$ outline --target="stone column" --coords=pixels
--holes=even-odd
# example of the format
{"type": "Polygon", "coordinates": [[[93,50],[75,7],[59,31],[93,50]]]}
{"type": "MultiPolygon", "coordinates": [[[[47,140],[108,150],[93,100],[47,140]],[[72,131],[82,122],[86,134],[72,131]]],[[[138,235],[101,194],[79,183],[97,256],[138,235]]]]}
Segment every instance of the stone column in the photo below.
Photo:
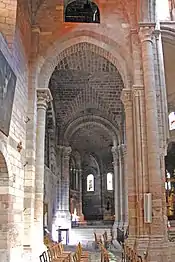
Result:
{"type": "Polygon", "coordinates": [[[135,181],[134,156],[135,158],[134,151],[134,140],[133,119],[133,111],[132,94],[132,90],[130,89],[122,89],[121,99],[124,105],[125,113],[125,117],[126,135],[126,139],[127,155],[126,162],[128,190],[128,205],[129,215],[128,219],[129,227],[129,234],[130,238],[135,238],[136,234],[137,219],[136,212],[136,196],[135,181]]]}
{"type": "Polygon", "coordinates": [[[45,136],[45,127],[46,111],[48,102],[52,99],[51,94],[49,89],[37,89],[37,122],[36,141],[36,148],[35,177],[35,208],[34,212],[35,228],[34,244],[35,246],[37,242],[38,253],[40,248],[39,249],[40,243],[42,247],[43,239],[43,199],[44,191],[43,193],[44,187],[44,158],[45,136]]]}
{"type": "Polygon", "coordinates": [[[79,169],[79,203],[80,213],[80,217],[83,218],[82,215],[83,217],[82,206],[82,169],[79,169]]]}
{"type": "Polygon", "coordinates": [[[149,257],[149,261],[162,261],[167,261],[167,250],[166,246],[167,236],[166,219],[166,215],[163,211],[163,205],[165,194],[163,191],[162,182],[163,184],[160,163],[160,157],[159,136],[158,127],[157,106],[156,95],[155,80],[154,67],[153,38],[154,25],[150,24],[146,24],[142,23],[140,26],[139,36],[140,36],[142,52],[142,58],[144,78],[145,101],[146,117],[146,124],[147,146],[147,164],[148,170],[147,174],[148,184],[148,189],[152,196],[152,222],[149,226],[149,247],[148,251],[149,257]]]}
{"type": "MultiPolygon", "coordinates": [[[[154,64],[153,44],[152,40],[154,27],[150,25],[142,26],[141,24],[140,29],[140,36],[142,47],[143,68],[144,74],[145,95],[146,111],[146,119],[147,133],[148,167],[149,190],[153,195],[153,209],[162,210],[162,184],[160,172],[160,155],[159,142],[158,121],[157,112],[156,91],[155,87],[154,64]]],[[[161,222],[160,217],[158,220],[158,216],[160,216],[160,212],[155,212],[152,225],[151,223],[152,233],[153,234],[164,236],[164,229],[161,222]]]]}
{"type": "Polygon", "coordinates": [[[115,221],[113,227],[113,231],[114,239],[116,239],[117,235],[117,227],[119,226],[120,214],[120,206],[119,183],[119,165],[118,152],[118,148],[115,146],[113,146],[111,150],[113,157],[114,175],[114,195],[115,213],[115,221]]]}
{"type": "Polygon", "coordinates": [[[75,182],[76,186],[77,187],[75,187],[78,192],[79,186],[79,170],[77,168],[75,172],[76,172],[76,184],[75,182]]]}
{"type": "Polygon", "coordinates": [[[146,134],[146,130],[145,107],[145,102],[144,89],[143,85],[134,85],[133,88],[133,110],[134,128],[135,140],[134,138],[135,160],[135,170],[136,192],[136,199],[137,222],[137,235],[144,236],[142,235],[148,234],[148,228],[146,224],[144,224],[144,205],[143,201],[144,197],[144,193],[148,193],[148,179],[147,174],[148,170],[147,165],[147,151],[146,134]]]}
{"type": "Polygon", "coordinates": [[[72,150],[71,147],[65,147],[64,145],[63,149],[62,158],[62,175],[61,173],[62,179],[62,197],[62,210],[66,212],[67,213],[69,213],[69,185],[70,181],[69,176],[69,165],[70,155],[72,150]]]}
{"type": "Polygon", "coordinates": [[[126,146],[125,144],[122,145],[123,155],[123,169],[124,177],[123,175],[124,185],[124,224],[125,230],[128,225],[128,176],[126,162],[127,153],[126,146]]]}
{"type": "Polygon", "coordinates": [[[118,155],[119,159],[118,157],[119,167],[119,187],[120,203],[120,227],[123,227],[124,223],[124,193],[125,195],[124,186],[124,170],[123,153],[123,149],[122,145],[119,145],[118,148],[118,155]]]}
{"type": "Polygon", "coordinates": [[[126,160],[126,148],[125,144],[121,144],[118,148],[119,148],[119,155],[121,155],[121,159],[120,170],[121,170],[120,175],[120,206],[122,206],[121,211],[121,219],[120,217],[121,225],[125,228],[127,227],[128,223],[128,186],[127,177],[126,160]]]}

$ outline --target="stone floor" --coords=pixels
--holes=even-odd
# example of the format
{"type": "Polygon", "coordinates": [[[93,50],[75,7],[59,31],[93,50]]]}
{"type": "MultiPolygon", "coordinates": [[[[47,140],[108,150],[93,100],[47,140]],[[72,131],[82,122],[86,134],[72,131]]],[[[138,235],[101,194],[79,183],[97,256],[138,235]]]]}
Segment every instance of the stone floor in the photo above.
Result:
{"type": "MultiPolygon", "coordinates": [[[[88,251],[89,251],[89,261],[92,262],[101,262],[101,254],[100,250],[96,250],[95,247],[94,242],[90,243],[90,242],[85,245],[87,246],[83,246],[83,250],[88,251]]],[[[108,250],[109,254],[110,262],[121,262],[122,260],[122,252],[121,248],[119,244],[115,244],[115,247],[113,244],[108,250]]],[[[76,248],[76,246],[65,246],[65,250],[68,250],[74,252],[76,248]]]]}

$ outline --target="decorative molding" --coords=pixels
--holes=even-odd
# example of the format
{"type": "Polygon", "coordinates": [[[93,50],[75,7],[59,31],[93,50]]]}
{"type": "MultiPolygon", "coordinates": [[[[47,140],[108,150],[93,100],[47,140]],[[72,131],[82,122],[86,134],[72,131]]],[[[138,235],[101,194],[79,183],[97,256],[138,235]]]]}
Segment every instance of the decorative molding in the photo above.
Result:
{"type": "Polygon", "coordinates": [[[37,26],[33,25],[32,27],[32,31],[33,33],[37,33],[40,34],[41,32],[41,30],[39,26],[37,26]]]}
{"type": "Polygon", "coordinates": [[[40,32],[40,35],[43,36],[47,36],[52,35],[52,32],[50,31],[44,31],[40,32]]]}
{"type": "Polygon", "coordinates": [[[139,97],[144,95],[144,86],[142,85],[133,85],[132,92],[134,97],[137,97],[135,96],[139,97]]]}
{"type": "Polygon", "coordinates": [[[121,99],[123,103],[125,108],[129,105],[130,107],[132,104],[132,90],[130,89],[123,89],[121,95],[121,99]]]}
{"type": "Polygon", "coordinates": [[[113,161],[114,166],[116,162],[117,163],[119,156],[118,147],[114,146],[111,148],[111,150],[113,157],[114,163],[113,161]]]}
{"type": "Polygon", "coordinates": [[[122,144],[118,146],[118,152],[123,156],[126,154],[127,150],[126,144],[122,144]]]}
{"type": "Polygon", "coordinates": [[[72,149],[73,148],[64,146],[62,147],[63,151],[64,158],[65,158],[69,157],[72,151],[72,149]]]}
{"type": "Polygon", "coordinates": [[[141,42],[150,41],[152,42],[153,34],[154,33],[156,24],[154,23],[139,23],[139,35],[141,42]]]}
{"type": "Polygon", "coordinates": [[[37,91],[37,106],[42,106],[47,107],[48,103],[53,99],[49,88],[38,88],[37,91]]]}

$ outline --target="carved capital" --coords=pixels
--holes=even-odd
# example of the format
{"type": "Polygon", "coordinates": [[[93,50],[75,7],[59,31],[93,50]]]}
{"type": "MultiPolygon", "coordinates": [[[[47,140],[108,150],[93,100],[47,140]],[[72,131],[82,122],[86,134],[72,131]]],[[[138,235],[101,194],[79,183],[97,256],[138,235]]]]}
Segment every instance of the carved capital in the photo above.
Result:
{"type": "Polygon", "coordinates": [[[126,145],[124,144],[122,144],[118,146],[118,151],[120,155],[121,153],[121,156],[124,156],[126,154],[127,150],[126,149],[126,145]]]}
{"type": "Polygon", "coordinates": [[[70,147],[65,147],[64,145],[63,150],[64,158],[69,158],[72,151],[72,148],[70,147]]]}
{"type": "Polygon", "coordinates": [[[140,97],[144,95],[144,86],[142,85],[133,85],[133,89],[132,90],[134,98],[135,97],[140,97]]]}
{"type": "Polygon", "coordinates": [[[121,99],[125,107],[125,108],[129,106],[132,106],[132,93],[131,89],[123,89],[121,95],[121,99]]]}
{"type": "Polygon", "coordinates": [[[119,155],[118,152],[118,148],[115,146],[114,145],[111,149],[111,150],[113,157],[114,163],[113,164],[115,164],[115,162],[119,161],[118,160],[119,155]]]}
{"type": "Polygon", "coordinates": [[[47,108],[48,103],[52,100],[52,96],[49,88],[38,88],[37,91],[37,106],[39,107],[43,107],[47,108]]]}
{"type": "Polygon", "coordinates": [[[152,42],[153,35],[155,28],[155,24],[150,23],[146,24],[148,23],[140,23],[139,35],[141,42],[150,41],[152,42]]]}
{"type": "Polygon", "coordinates": [[[40,34],[41,32],[41,30],[39,26],[33,25],[32,27],[32,31],[33,33],[37,33],[40,34]]]}

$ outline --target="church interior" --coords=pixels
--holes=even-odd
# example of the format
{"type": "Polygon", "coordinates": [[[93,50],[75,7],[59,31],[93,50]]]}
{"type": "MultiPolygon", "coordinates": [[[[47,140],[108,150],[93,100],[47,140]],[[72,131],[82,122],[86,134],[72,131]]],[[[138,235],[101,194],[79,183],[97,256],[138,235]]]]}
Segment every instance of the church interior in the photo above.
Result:
{"type": "Polygon", "coordinates": [[[0,0],[0,262],[85,262],[90,261],[113,262],[175,262],[175,81],[175,0],[16,0],[0,0]]]}

